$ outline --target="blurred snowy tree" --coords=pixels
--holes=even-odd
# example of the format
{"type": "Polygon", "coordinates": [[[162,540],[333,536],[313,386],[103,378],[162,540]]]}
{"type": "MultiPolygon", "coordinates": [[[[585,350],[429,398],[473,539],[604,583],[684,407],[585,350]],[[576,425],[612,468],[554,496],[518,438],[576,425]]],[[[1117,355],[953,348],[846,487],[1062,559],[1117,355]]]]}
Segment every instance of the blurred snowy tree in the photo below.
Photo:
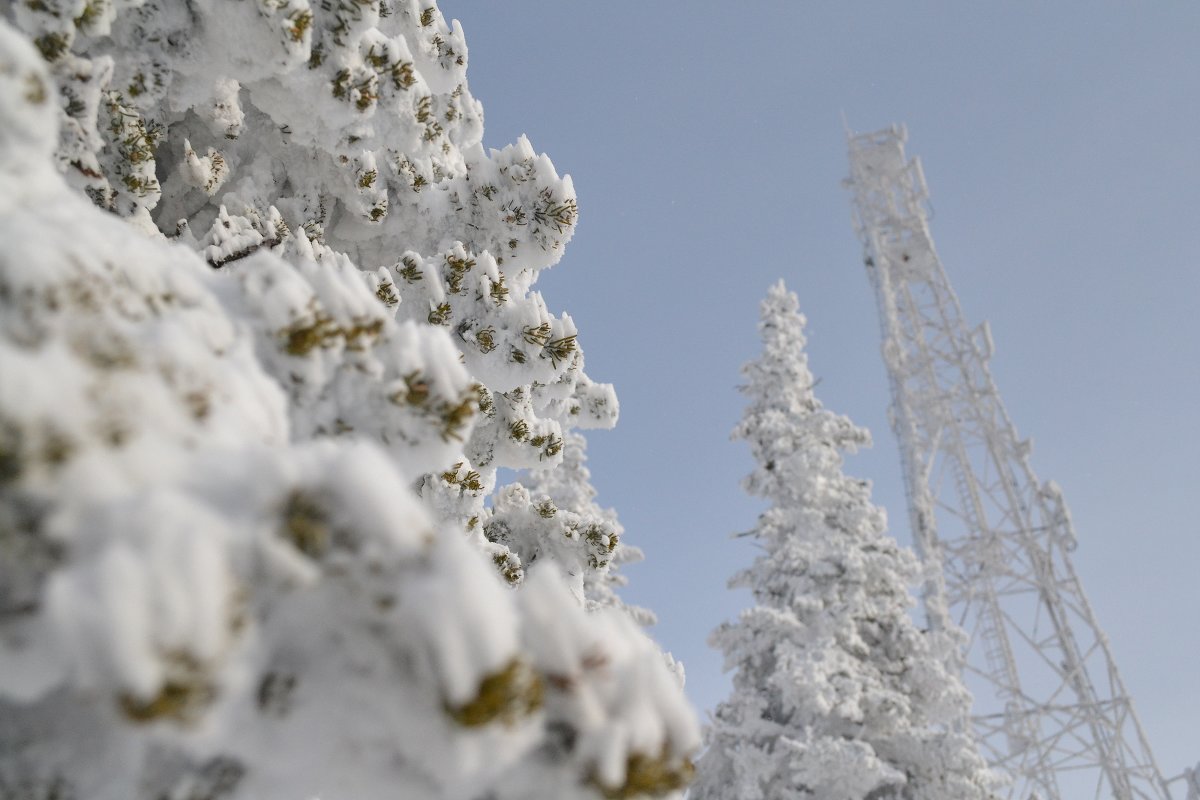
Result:
{"type": "Polygon", "coordinates": [[[970,699],[959,679],[945,668],[947,641],[919,632],[909,616],[910,588],[919,574],[915,557],[885,534],[885,514],[869,502],[869,484],[842,474],[843,455],[869,443],[869,433],[823,408],[814,396],[797,299],[779,282],[764,300],[760,325],[764,354],[744,367],[749,405],[733,436],[748,441],[758,466],[745,481],[746,490],[771,502],[751,533],[763,551],[751,567],[735,576],[730,585],[750,588],[757,604],[714,632],[711,642],[725,653],[726,668],[735,670],[733,695],[718,706],[690,795],[693,800],[815,798],[826,800],[965,800],[988,797],[989,773],[971,738],[960,730],[970,699]]]}
{"type": "Polygon", "coordinates": [[[430,2],[266,0],[23,0],[0,8],[0,318],[0,798],[231,800],[238,798],[587,798],[674,794],[689,777],[697,727],[663,654],[622,611],[585,611],[579,587],[605,583],[620,528],[603,514],[549,531],[542,498],[507,490],[487,509],[498,467],[556,469],[572,428],[611,427],[618,411],[612,388],[587,379],[570,317],[553,317],[531,285],[561,257],[578,213],[572,184],[526,142],[484,153],[481,108],[467,90],[464,34],[430,2]],[[525,543],[570,533],[575,542],[531,549],[525,543]],[[525,569],[529,552],[558,569],[525,569]]]}
{"type": "Polygon", "coordinates": [[[573,582],[588,608],[619,607],[628,612],[634,620],[643,625],[653,625],[656,621],[654,614],[645,608],[624,604],[616,591],[627,582],[616,570],[619,565],[639,562],[645,557],[640,549],[621,543],[623,529],[614,510],[601,507],[593,501],[597,491],[591,486],[590,471],[586,465],[586,437],[571,431],[565,438],[562,464],[555,468],[531,470],[527,480],[530,493],[537,499],[541,515],[555,517],[558,510],[566,511],[561,530],[545,538],[545,543],[533,542],[532,547],[568,547],[574,551],[574,556],[560,556],[554,560],[561,568],[566,569],[568,583],[573,582]]]}

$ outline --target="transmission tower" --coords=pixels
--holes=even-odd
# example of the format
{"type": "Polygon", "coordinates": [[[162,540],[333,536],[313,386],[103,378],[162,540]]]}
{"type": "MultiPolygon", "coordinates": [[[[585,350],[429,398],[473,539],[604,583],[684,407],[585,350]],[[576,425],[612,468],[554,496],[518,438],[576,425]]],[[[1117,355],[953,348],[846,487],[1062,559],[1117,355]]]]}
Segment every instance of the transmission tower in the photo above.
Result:
{"type": "Polygon", "coordinates": [[[1052,482],[1040,483],[1029,464],[1029,443],[1018,438],[989,372],[992,341],[987,325],[970,329],[937,255],[928,227],[928,195],[920,161],[905,157],[906,130],[896,128],[848,137],[855,224],[864,246],[864,260],[877,300],[892,396],[891,423],[899,442],[914,542],[927,570],[922,595],[930,627],[965,631],[969,643],[959,665],[976,698],[971,721],[985,756],[997,771],[1011,779],[1006,795],[1014,800],[1099,798],[1169,800],[1170,794],[1154,760],[1131,701],[1070,560],[1077,539],[1059,488],[1052,482]]]}

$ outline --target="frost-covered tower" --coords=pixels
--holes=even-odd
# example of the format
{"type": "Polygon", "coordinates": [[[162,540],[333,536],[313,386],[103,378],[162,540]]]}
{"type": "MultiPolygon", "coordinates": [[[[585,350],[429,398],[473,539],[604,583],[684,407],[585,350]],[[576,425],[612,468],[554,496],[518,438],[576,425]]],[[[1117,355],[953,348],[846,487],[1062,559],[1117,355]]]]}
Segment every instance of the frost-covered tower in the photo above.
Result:
{"type": "Polygon", "coordinates": [[[900,445],[914,541],[926,565],[925,604],[931,626],[938,627],[948,618],[970,635],[963,670],[976,696],[974,728],[993,767],[1011,776],[1010,798],[1165,798],[1170,797],[1102,633],[1070,560],[1077,539],[1061,493],[1053,482],[1039,482],[1029,463],[1029,443],[1018,438],[990,375],[991,338],[986,325],[969,328],[928,233],[927,191],[919,160],[904,155],[905,129],[896,127],[848,139],[855,224],[864,244],[864,262],[876,292],[892,395],[891,420],[900,445]]]}

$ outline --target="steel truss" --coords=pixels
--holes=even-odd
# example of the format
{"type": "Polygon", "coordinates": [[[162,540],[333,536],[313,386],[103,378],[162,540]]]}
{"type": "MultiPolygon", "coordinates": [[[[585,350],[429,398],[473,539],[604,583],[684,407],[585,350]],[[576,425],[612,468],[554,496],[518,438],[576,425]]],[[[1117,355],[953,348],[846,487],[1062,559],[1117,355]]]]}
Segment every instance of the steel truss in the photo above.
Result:
{"type": "Polygon", "coordinates": [[[931,627],[965,631],[969,643],[959,666],[976,699],[972,721],[984,754],[995,769],[1012,780],[1005,792],[1012,800],[1098,798],[1169,800],[1170,794],[1154,760],[1131,701],[1070,560],[1077,539],[1062,494],[1053,482],[1040,483],[1029,464],[1029,444],[1017,437],[987,367],[993,348],[988,327],[969,328],[936,252],[928,227],[928,194],[920,162],[905,156],[906,130],[895,126],[875,133],[849,136],[849,145],[855,226],[864,246],[866,267],[876,294],[892,396],[891,421],[900,446],[915,547],[927,568],[923,600],[931,627]]]}

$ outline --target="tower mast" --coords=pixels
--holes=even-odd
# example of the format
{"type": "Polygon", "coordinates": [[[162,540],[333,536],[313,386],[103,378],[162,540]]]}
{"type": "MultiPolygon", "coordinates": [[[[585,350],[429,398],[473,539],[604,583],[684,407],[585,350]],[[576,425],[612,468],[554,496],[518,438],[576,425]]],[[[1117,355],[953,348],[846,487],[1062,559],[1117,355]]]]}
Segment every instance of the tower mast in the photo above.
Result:
{"type": "Polygon", "coordinates": [[[987,367],[993,348],[987,325],[970,329],[936,252],[928,227],[928,194],[920,162],[905,156],[906,129],[894,126],[886,130],[848,137],[855,226],[864,246],[864,262],[876,295],[892,397],[891,420],[900,448],[914,543],[927,569],[922,598],[931,628],[961,628],[970,639],[961,666],[976,699],[972,723],[985,755],[994,768],[1011,779],[1008,798],[1058,800],[1088,797],[1122,800],[1169,800],[1169,795],[1102,632],[1070,561],[1077,537],[1057,484],[1039,481],[1029,464],[1029,443],[1018,438],[987,367]]]}

